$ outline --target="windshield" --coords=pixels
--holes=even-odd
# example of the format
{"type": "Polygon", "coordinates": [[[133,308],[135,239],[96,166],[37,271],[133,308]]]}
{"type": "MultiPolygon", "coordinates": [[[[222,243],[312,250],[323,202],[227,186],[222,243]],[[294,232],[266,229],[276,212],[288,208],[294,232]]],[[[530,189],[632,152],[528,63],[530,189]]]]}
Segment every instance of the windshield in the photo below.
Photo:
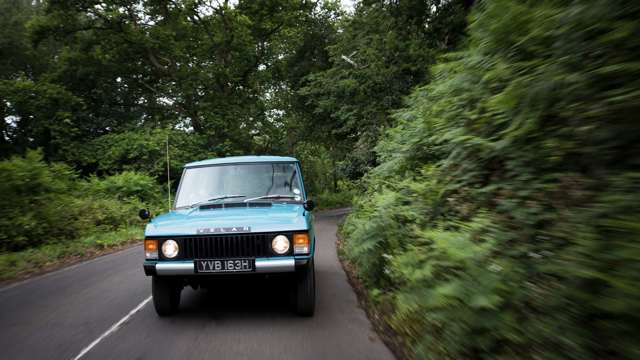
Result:
{"type": "Polygon", "coordinates": [[[299,174],[295,163],[260,163],[258,164],[243,164],[223,165],[193,168],[187,168],[184,172],[176,199],[176,208],[187,207],[200,203],[205,203],[209,201],[239,201],[272,195],[280,195],[284,197],[273,197],[259,200],[263,201],[279,201],[298,202],[302,201],[302,191],[299,174]]]}

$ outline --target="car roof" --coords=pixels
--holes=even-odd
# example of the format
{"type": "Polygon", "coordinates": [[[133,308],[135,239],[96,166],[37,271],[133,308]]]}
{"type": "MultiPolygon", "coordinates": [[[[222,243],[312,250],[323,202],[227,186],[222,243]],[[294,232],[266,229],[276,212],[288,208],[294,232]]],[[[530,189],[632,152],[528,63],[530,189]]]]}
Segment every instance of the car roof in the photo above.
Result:
{"type": "Polygon", "coordinates": [[[212,165],[227,164],[250,163],[259,163],[266,162],[264,163],[279,162],[299,162],[296,158],[291,157],[277,156],[234,156],[228,157],[215,158],[204,160],[188,163],[184,166],[186,168],[191,167],[195,167],[212,165]]]}

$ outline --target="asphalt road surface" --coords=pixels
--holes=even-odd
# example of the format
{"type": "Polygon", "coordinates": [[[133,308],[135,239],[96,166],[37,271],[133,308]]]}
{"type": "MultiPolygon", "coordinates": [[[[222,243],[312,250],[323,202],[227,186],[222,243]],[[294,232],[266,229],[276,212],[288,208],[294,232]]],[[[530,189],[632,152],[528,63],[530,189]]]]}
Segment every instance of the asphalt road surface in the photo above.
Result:
{"type": "Polygon", "coordinates": [[[315,317],[302,319],[290,311],[289,298],[286,286],[280,279],[269,279],[256,284],[239,281],[209,290],[185,288],[182,293],[180,312],[171,318],[158,318],[150,301],[150,279],[142,273],[142,247],[132,248],[0,289],[0,359],[284,359],[393,359],[392,355],[374,332],[363,310],[358,307],[357,300],[338,261],[335,248],[337,223],[344,211],[323,212],[316,216],[316,273],[317,297],[315,317]]]}

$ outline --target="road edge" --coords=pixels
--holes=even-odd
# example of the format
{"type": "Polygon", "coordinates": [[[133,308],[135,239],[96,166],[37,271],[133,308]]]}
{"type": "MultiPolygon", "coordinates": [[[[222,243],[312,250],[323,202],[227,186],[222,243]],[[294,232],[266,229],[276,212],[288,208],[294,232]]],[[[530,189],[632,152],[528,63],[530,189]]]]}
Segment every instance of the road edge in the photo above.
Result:
{"type": "Polygon", "coordinates": [[[126,251],[142,244],[142,241],[138,239],[133,239],[115,246],[103,249],[98,249],[79,255],[75,255],[62,258],[48,266],[40,268],[32,272],[24,273],[20,274],[14,278],[0,281],[0,292],[31,281],[65,270],[70,269],[106,256],[121,252],[126,251]]]}
{"type": "Polygon", "coordinates": [[[410,354],[408,345],[399,334],[389,326],[379,311],[373,304],[366,289],[359,278],[355,267],[344,255],[343,247],[345,242],[341,233],[339,223],[336,235],[336,246],[337,256],[342,268],[346,275],[348,282],[354,291],[358,301],[359,307],[363,309],[378,336],[392,353],[396,359],[404,360],[408,360],[413,358],[410,354]]]}

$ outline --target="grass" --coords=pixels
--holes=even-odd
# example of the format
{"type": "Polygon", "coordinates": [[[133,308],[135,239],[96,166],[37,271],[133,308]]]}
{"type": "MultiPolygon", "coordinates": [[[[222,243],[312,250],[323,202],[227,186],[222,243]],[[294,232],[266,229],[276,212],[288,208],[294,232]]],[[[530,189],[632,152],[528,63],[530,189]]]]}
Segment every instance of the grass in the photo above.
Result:
{"type": "Polygon", "coordinates": [[[143,240],[143,231],[140,226],[124,228],[114,231],[102,233],[96,233],[76,240],[60,243],[53,243],[17,252],[0,254],[0,282],[8,281],[26,277],[32,274],[54,269],[66,264],[93,257],[115,248],[138,241],[143,240]]]}

